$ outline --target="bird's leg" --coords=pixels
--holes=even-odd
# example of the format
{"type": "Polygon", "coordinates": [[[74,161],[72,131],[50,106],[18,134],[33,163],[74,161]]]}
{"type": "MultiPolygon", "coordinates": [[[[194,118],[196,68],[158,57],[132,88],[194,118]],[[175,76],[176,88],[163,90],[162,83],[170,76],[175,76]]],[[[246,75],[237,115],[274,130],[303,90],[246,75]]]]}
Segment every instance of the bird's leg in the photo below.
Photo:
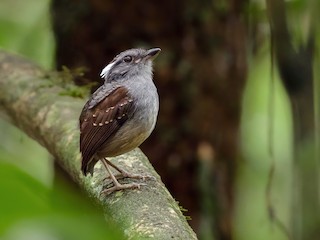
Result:
{"type": "Polygon", "coordinates": [[[100,194],[110,194],[115,191],[126,189],[133,189],[137,188],[139,189],[141,185],[146,185],[144,184],[133,183],[127,184],[120,184],[117,180],[115,176],[113,174],[109,166],[107,166],[111,163],[108,160],[104,159],[102,159],[102,162],[108,172],[110,177],[114,184],[114,186],[106,189],[102,190],[100,194]]]}
{"type": "Polygon", "coordinates": [[[113,176],[117,179],[127,178],[140,179],[144,180],[147,179],[154,179],[154,177],[146,175],[143,175],[130,173],[122,169],[121,169],[111,162],[105,158],[104,159],[106,163],[107,164],[111,166],[119,172],[120,174],[115,175],[113,176]]]}

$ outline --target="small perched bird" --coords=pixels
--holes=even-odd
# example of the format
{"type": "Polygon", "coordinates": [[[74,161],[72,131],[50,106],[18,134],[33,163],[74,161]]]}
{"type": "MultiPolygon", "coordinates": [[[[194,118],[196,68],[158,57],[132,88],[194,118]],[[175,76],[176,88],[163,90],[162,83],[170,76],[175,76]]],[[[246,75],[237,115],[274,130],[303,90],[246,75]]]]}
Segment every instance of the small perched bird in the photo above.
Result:
{"type": "Polygon", "coordinates": [[[118,167],[109,161],[106,157],[114,157],[130,151],[137,147],[146,140],[153,130],[156,123],[159,107],[159,100],[157,90],[153,82],[152,65],[153,60],[161,50],[160,48],[153,48],[148,50],[140,49],[130,49],[122,52],[115,57],[102,71],[100,75],[105,81],[103,85],[95,91],[85,105],[80,116],[80,149],[82,156],[82,165],[81,170],[85,176],[89,173],[93,174],[94,167],[97,162],[101,160],[113,182],[114,186],[103,191],[108,194],[114,191],[130,188],[139,188],[141,184],[133,183],[125,184],[121,184],[117,181],[117,177],[112,172],[110,166],[119,172],[121,177],[140,178],[144,178],[144,176],[129,173],[118,167]]]}

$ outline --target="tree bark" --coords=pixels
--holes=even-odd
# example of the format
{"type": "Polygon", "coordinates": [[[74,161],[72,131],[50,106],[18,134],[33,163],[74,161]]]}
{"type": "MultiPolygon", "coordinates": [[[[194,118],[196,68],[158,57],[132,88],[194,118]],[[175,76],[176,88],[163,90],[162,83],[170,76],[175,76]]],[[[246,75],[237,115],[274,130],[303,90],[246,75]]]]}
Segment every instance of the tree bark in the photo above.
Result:
{"type": "Polygon", "coordinates": [[[112,218],[130,239],[197,239],[195,234],[188,224],[177,203],[172,197],[161,181],[160,176],[156,173],[146,157],[139,149],[112,159],[118,166],[133,172],[154,176],[156,180],[146,180],[147,185],[140,189],[117,192],[108,196],[100,195],[100,191],[105,187],[108,181],[104,180],[106,173],[101,164],[98,163],[93,177],[84,177],[80,171],[80,163],[78,117],[84,103],[83,99],[60,94],[65,90],[56,84],[53,75],[43,70],[29,61],[17,56],[0,51],[0,110],[8,116],[12,123],[21,129],[47,149],[70,175],[74,181],[82,187],[86,193],[103,206],[105,218],[112,218]]]}

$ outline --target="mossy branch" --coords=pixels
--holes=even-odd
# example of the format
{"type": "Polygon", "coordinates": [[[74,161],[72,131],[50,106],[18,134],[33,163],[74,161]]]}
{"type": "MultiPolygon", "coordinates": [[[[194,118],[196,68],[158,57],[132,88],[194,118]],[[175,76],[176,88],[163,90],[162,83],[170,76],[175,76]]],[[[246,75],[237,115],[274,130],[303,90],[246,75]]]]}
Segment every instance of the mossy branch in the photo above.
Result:
{"type": "Polygon", "coordinates": [[[122,229],[129,239],[197,239],[195,234],[188,224],[178,205],[167,190],[159,177],[143,153],[138,149],[124,155],[112,159],[117,165],[134,173],[141,173],[154,176],[156,180],[147,180],[147,185],[137,190],[130,190],[118,192],[108,196],[100,195],[100,191],[107,184],[104,180],[106,173],[99,163],[98,163],[93,177],[84,177],[80,171],[79,135],[78,118],[85,100],[66,95],[63,88],[54,83],[55,75],[49,74],[38,66],[23,58],[0,50],[0,110],[8,116],[11,122],[37,141],[48,150],[72,178],[93,198],[102,205],[107,218],[112,218],[122,229]]]}

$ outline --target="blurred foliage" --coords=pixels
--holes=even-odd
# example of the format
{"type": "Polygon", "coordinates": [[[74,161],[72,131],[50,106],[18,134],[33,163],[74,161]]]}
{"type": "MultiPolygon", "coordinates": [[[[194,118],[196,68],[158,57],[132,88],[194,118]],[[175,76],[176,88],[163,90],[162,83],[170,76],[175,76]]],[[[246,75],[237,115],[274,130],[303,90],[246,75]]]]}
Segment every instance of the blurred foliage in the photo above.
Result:
{"type": "MultiPolygon", "coordinates": [[[[22,132],[0,118],[0,189],[1,193],[0,202],[0,239],[6,240],[33,239],[49,240],[57,239],[124,239],[113,224],[106,222],[100,211],[85,198],[76,193],[74,189],[61,185],[52,189],[52,179],[53,171],[49,154],[41,147],[22,132]]],[[[0,47],[24,55],[44,67],[51,68],[53,64],[54,48],[54,41],[50,26],[49,1],[29,0],[0,0],[0,47]]]]}
{"type": "Polygon", "coordinates": [[[0,174],[1,178],[0,185],[1,195],[0,206],[0,238],[7,240],[29,240],[72,239],[107,239],[114,240],[123,238],[111,222],[106,223],[106,221],[98,210],[88,202],[86,198],[82,198],[70,188],[61,186],[58,189],[52,190],[11,164],[4,162],[0,158],[0,174]]]}
{"type": "Polygon", "coordinates": [[[53,57],[54,51],[54,38],[51,29],[49,11],[49,0],[26,0],[28,1],[20,0],[2,0],[0,3],[0,47],[22,54],[33,60],[39,64],[47,68],[52,67],[54,61],[53,57]]]}
{"type": "MultiPolygon", "coordinates": [[[[0,47],[10,51],[22,54],[44,67],[52,67],[54,50],[54,42],[51,30],[48,12],[49,4],[49,0],[40,1],[36,0],[30,0],[26,1],[20,0],[3,0],[0,4],[0,47]]],[[[0,142],[0,153],[5,161],[12,163],[36,177],[44,183],[48,185],[52,179],[52,175],[49,157],[46,151],[42,148],[34,141],[29,138],[23,133],[0,118],[0,128],[2,135],[0,142]],[[38,171],[33,170],[38,168],[38,171]]]]}
{"type": "Polygon", "coordinates": [[[18,167],[29,174],[36,178],[47,186],[51,184],[53,175],[52,170],[52,163],[46,150],[41,147],[38,143],[31,139],[24,133],[9,123],[4,120],[5,119],[0,118],[0,129],[1,133],[0,144],[0,156],[2,157],[2,161],[5,161],[18,167]]]}
{"type": "Polygon", "coordinates": [[[240,162],[239,167],[238,177],[236,181],[237,201],[235,208],[235,230],[237,239],[280,239],[287,239],[286,235],[275,223],[269,214],[268,209],[270,203],[277,217],[281,219],[282,223],[288,228],[290,227],[291,211],[292,204],[291,197],[293,193],[291,189],[292,183],[292,152],[293,148],[292,141],[292,124],[289,100],[285,92],[276,69],[274,69],[275,73],[272,75],[270,55],[270,48],[265,46],[260,49],[258,54],[250,64],[250,71],[248,78],[247,86],[244,93],[241,132],[241,146],[243,154],[243,158],[240,162]],[[270,170],[273,165],[275,169],[275,175],[270,179],[270,170]],[[272,180],[271,192],[267,192],[267,183],[272,180]]]}

